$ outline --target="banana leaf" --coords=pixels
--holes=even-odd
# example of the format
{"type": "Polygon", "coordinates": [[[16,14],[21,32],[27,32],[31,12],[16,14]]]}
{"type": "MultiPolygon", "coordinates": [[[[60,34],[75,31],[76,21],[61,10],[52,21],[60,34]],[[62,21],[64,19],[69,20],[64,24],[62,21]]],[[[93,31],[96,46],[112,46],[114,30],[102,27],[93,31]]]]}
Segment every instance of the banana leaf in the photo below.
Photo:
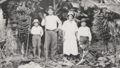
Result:
{"type": "Polygon", "coordinates": [[[120,3],[119,0],[104,0],[105,4],[117,4],[115,3],[119,4],[120,3]]]}
{"type": "Polygon", "coordinates": [[[4,2],[8,0],[0,0],[0,4],[4,3],[4,2]]]}
{"type": "Polygon", "coordinates": [[[116,14],[120,14],[120,4],[111,4],[106,6],[107,9],[112,11],[113,12],[118,13],[116,14]]]}
{"type": "Polygon", "coordinates": [[[43,0],[34,0],[32,1],[37,2],[41,1],[43,0]]]}
{"type": "MultiPolygon", "coordinates": [[[[107,8],[109,10],[118,14],[120,14],[120,4],[118,3],[113,2],[109,1],[108,0],[108,4],[107,2],[103,3],[98,3],[92,0],[88,0],[91,4],[92,5],[95,5],[100,8],[107,8]]],[[[88,6],[87,5],[87,7],[88,7],[88,6]]],[[[89,6],[90,6],[90,5],[89,5],[89,6]]]]}
{"type": "Polygon", "coordinates": [[[100,3],[96,1],[92,0],[82,0],[81,2],[81,6],[84,7],[85,11],[86,9],[87,11],[88,7],[94,7],[95,5],[100,8],[107,8],[109,10],[118,14],[120,14],[120,1],[118,0],[103,0],[106,2],[104,3],[100,3]]]}

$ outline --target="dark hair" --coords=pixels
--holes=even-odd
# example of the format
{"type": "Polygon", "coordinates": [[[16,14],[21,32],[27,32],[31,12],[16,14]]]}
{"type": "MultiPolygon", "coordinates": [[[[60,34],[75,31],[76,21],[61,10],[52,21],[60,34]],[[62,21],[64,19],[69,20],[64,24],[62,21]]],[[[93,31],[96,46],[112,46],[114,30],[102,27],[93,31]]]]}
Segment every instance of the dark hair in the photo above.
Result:
{"type": "Polygon", "coordinates": [[[83,22],[87,24],[86,21],[81,21],[82,24],[83,22]]]}
{"type": "Polygon", "coordinates": [[[51,10],[50,9],[54,11],[54,9],[52,8],[48,8],[47,11],[51,10]]]}
{"type": "Polygon", "coordinates": [[[41,22],[33,22],[33,24],[38,23],[39,24],[41,22]]]}
{"type": "Polygon", "coordinates": [[[54,11],[54,8],[51,6],[50,6],[45,10],[47,11],[51,10],[50,9],[54,11]]]}
{"type": "Polygon", "coordinates": [[[51,10],[52,10],[54,15],[55,15],[55,10],[54,9],[50,7],[50,9],[49,7],[46,11],[48,16],[49,15],[48,11],[51,10]]]}
{"type": "Polygon", "coordinates": [[[72,14],[70,14],[69,13],[68,17],[71,15],[72,15],[73,19],[75,16],[72,14]]]}

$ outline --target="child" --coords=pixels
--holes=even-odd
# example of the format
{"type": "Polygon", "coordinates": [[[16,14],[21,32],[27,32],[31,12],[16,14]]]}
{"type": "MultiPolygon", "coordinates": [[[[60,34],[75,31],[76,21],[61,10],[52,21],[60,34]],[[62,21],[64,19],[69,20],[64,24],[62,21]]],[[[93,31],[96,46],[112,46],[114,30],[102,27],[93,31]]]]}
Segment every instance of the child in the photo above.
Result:
{"type": "Polygon", "coordinates": [[[36,58],[40,59],[41,51],[40,47],[41,45],[41,38],[43,34],[43,30],[41,26],[39,26],[39,22],[38,19],[36,19],[33,21],[34,25],[31,30],[31,34],[33,35],[32,38],[33,49],[34,57],[38,57],[36,58]],[[36,48],[38,48],[38,53],[37,51],[38,55],[36,55],[36,54],[36,48]]]}
{"type": "MultiPolygon", "coordinates": [[[[87,48],[88,46],[91,42],[92,37],[91,34],[89,27],[86,26],[86,22],[84,20],[82,23],[81,21],[81,26],[78,30],[78,38],[80,47],[83,49],[83,53],[82,58],[83,59],[85,56],[87,52],[87,48]]],[[[82,60],[81,60],[77,65],[81,63],[81,61],[84,61],[82,60]]]]}
{"type": "Polygon", "coordinates": [[[71,55],[76,56],[78,55],[78,51],[77,42],[77,38],[76,33],[78,29],[76,22],[74,20],[74,13],[72,11],[68,13],[68,20],[66,20],[63,24],[61,28],[63,31],[64,38],[63,36],[64,40],[63,49],[63,54],[69,56],[71,55]]]}
{"type": "Polygon", "coordinates": [[[91,32],[89,28],[89,27],[86,26],[86,22],[84,20],[81,24],[81,26],[78,30],[78,38],[80,45],[80,47],[84,47],[84,46],[89,44],[91,42],[91,38],[92,38],[91,36],[91,32]]]}

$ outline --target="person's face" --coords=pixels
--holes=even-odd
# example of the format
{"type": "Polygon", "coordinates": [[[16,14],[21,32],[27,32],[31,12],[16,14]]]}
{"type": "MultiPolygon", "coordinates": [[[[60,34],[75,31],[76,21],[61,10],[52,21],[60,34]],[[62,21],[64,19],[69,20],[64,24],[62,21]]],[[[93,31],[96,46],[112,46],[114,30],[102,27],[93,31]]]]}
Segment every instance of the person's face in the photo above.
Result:
{"type": "Polygon", "coordinates": [[[49,9],[48,12],[49,15],[53,15],[53,12],[55,12],[51,9],[49,9]]]}
{"type": "Polygon", "coordinates": [[[69,15],[68,18],[70,21],[73,20],[73,16],[71,15],[69,15]]]}
{"type": "Polygon", "coordinates": [[[82,22],[81,25],[81,26],[85,27],[83,26],[86,26],[86,22],[82,22]]]}
{"type": "Polygon", "coordinates": [[[38,26],[38,23],[34,23],[35,26],[38,26]]]}

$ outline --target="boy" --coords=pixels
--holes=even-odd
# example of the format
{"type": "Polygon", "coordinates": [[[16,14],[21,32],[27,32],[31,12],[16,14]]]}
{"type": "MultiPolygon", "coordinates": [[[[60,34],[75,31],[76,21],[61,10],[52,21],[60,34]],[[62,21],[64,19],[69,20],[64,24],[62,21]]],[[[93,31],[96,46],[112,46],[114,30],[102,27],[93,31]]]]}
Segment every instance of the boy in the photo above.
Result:
{"type": "Polygon", "coordinates": [[[59,28],[60,29],[62,23],[59,18],[55,15],[54,14],[54,10],[52,6],[49,6],[47,10],[48,14],[49,15],[45,17],[42,21],[41,25],[44,26],[45,26],[46,30],[45,37],[45,42],[44,46],[45,52],[45,56],[46,60],[50,59],[48,57],[49,47],[51,43],[51,48],[50,46],[51,50],[51,54],[50,57],[51,55],[51,60],[55,61],[57,59],[54,58],[57,50],[57,35],[56,30],[57,32],[59,28]],[[57,28],[57,22],[59,24],[57,28]]]}
{"type": "Polygon", "coordinates": [[[90,28],[86,26],[86,22],[84,21],[82,21],[81,24],[81,26],[78,30],[78,38],[79,44],[83,51],[82,58],[81,60],[77,65],[81,64],[84,60],[83,60],[85,56],[88,52],[88,48],[87,50],[89,44],[91,44],[91,40],[92,38],[90,28]]]}
{"type": "Polygon", "coordinates": [[[38,57],[36,58],[40,59],[41,51],[40,47],[41,45],[41,38],[43,35],[43,30],[41,26],[39,26],[39,22],[38,19],[34,19],[33,24],[34,22],[34,25],[31,30],[31,34],[33,35],[32,38],[33,49],[34,57],[38,57]],[[37,51],[38,55],[36,55],[36,54],[36,48],[38,48],[38,53],[37,51]]]}
{"type": "Polygon", "coordinates": [[[84,21],[82,21],[81,24],[81,26],[78,30],[78,38],[80,45],[80,47],[83,47],[89,44],[90,42],[91,44],[91,40],[92,38],[90,28],[86,26],[86,22],[84,21]]]}

